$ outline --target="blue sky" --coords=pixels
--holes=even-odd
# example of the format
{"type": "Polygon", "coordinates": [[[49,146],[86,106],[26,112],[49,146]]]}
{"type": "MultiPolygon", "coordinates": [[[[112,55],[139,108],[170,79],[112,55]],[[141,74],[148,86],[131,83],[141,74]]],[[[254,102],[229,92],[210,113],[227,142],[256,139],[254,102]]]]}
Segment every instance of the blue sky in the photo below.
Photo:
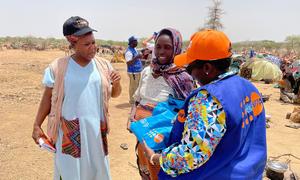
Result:
{"type": "MultiPolygon", "coordinates": [[[[62,24],[68,17],[76,15],[83,17],[89,21],[91,27],[98,30],[95,34],[96,38],[108,40],[126,40],[129,36],[134,35],[138,37],[146,37],[159,30],[165,27],[172,27],[178,29],[186,40],[196,31],[198,27],[202,26],[207,18],[208,8],[211,4],[211,0],[104,0],[25,0],[1,0],[0,5],[1,28],[0,32],[0,36],[26,36],[31,35],[41,37],[51,37],[62,38],[62,24]]],[[[285,37],[289,35],[300,35],[300,0],[222,0],[222,7],[226,14],[223,15],[222,20],[225,28],[224,31],[229,37],[234,42],[246,40],[267,40],[284,41],[285,37]]]]}

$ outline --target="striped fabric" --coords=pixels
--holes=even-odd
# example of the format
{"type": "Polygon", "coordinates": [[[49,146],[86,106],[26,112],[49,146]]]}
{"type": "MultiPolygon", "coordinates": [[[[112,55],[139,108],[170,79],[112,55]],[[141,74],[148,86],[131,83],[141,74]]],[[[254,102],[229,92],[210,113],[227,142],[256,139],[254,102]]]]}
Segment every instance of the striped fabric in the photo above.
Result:
{"type": "Polygon", "coordinates": [[[153,111],[155,105],[151,104],[142,105],[140,104],[135,108],[137,108],[136,111],[135,117],[133,117],[137,120],[138,120],[148,117],[152,115],[152,111],[153,111]]]}
{"type": "MultiPolygon", "coordinates": [[[[143,180],[144,179],[150,179],[150,176],[148,168],[148,164],[147,162],[148,160],[144,154],[144,150],[140,143],[137,141],[136,149],[137,161],[139,172],[143,180]]],[[[148,117],[152,115],[152,111],[155,105],[149,104],[143,105],[139,104],[137,107],[134,119],[139,120],[148,117]]]]}
{"type": "Polygon", "coordinates": [[[79,119],[77,118],[78,119],[67,121],[69,120],[62,119],[62,129],[63,133],[62,148],[62,153],[70,155],[74,157],[75,158],[80,158],[81,149],[80,134],[79,119]]]}

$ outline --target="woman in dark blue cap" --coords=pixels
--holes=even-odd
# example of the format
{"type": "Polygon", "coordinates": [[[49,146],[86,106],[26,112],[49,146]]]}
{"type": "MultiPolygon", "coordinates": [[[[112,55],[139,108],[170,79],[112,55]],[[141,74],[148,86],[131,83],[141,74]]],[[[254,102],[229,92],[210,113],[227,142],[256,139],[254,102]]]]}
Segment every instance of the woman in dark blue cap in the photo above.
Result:
{"type": "Polygon", "coordinates": [[[88,21],[80,17],[76,16],[68,19],[63,26],[63,33],[74,50],[75,53],[70,56],[58,59],[51,63],[45,71],[43,82],[45,89],[35,121],[32,136],[36,143],[38,144],[41,138],[49,140],[56,147],[55,162],[55,171],[54,179],[71,179],[69,180],[82,179],[86,180],[95,179],[102,179],[106,180],[111,179],[109,170],[107,142],[107,134],[109,130],[108,115],[108,101],[110,97],[117,97],[121,94],[120,76],[118,72],[114,71],[110,63],[104,60],[99,60],[95,58],[97,49],[93,32],[95,30],[89,27],[88,21]],[[41,126],[47,115],[48,117],[47,135],[42,131],[41,126]]]}

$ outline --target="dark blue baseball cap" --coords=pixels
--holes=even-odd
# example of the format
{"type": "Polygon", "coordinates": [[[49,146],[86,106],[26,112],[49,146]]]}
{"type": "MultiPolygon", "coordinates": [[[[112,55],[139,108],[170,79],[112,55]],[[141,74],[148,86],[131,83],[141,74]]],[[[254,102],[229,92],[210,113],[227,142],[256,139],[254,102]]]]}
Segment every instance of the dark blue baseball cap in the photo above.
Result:
{"type": "Polygon", "coordinates": [[[66,20],[64,24],[63,25],[63,35],[66,36],[71,35],[80,36],[94,31],[97,31],[89,27],[89,25],[88,21],[78,16],[73,16],[66,20]]]}
{"type": "Polygon", "coordinates": [[[138,40],[135,36],[131,36],[128,40],[128,45],[132,43],[133,41],[137,41],[138,40]]]}

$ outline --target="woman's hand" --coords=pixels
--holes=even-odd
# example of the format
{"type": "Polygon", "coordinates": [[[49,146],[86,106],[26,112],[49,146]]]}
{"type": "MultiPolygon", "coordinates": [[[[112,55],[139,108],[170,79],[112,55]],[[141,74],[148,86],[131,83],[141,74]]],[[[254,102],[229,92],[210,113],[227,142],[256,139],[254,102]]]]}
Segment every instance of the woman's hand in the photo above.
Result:
{"type": "Polygon", "coordinates": [[[154,154],[156,153],[149,147],[148,146],[144,140],[142,144],[141,142],[142,147],[143,147],[145,154],[148,160],[149,159],[150,161],[150,157],[154,154]]]}
{"type": "Polygon", "coordinates": [[[46,136],[43,131],[41,127],[36,125],[34,125],[32,135],[32,137],[36,144],[40,144],[39,143],[38,141],[40,137],[46,137],[46,136]]]}
{"type": "Polygon", "coordinates": [[[132,106],[130,113],[130,115],[127,122],[127,130],[131,133],[132,133],[130,129],[130,125],[132,121],[133,122],[138,121],[135,119],[136,109],[136,104],[135,102],[132,106]]]}
{"type": "Polygon", "coordinates": [[[131,133],[132,133],[130,129],[131,122],[130,119],[128,119],[127,124],[127,130],[131,133]]]}
{"type": "Polygon", "coordinates": [[[114,85],[120,83],[121,77],[119,72],[117,71],[112,71],[110,75],[110,78],[113,86],[114,85]]]}
{"type": "Polygon", "coordinates": [[[116,71],[112,71],[110,75],[111,85],[112,83],[112,88],[111,97],[115,98],[119,96],[120,95],[122,90],[120,82],[121,78],[120,74],[118,74],[120,73],[116,71]]]}
{"type": "Polygon", "coordinates": [[[143,147],[146,158],[149,160],[151,164],[156,165],[160,164],[159,160],[161,155],[162,154],[158,154],[156,153],[149,147],[148,146],[144,140],[142,144],[141,142],[141,146],[143,147]]]}
{"type": "Polygon", "coordinates": [[[135,121],[134,116],[130,116],[128,119],[127,124],[127,129],[131,134],[132,132],[130,129],[131,122],[135,122],[136,120],[135,121]]]}

